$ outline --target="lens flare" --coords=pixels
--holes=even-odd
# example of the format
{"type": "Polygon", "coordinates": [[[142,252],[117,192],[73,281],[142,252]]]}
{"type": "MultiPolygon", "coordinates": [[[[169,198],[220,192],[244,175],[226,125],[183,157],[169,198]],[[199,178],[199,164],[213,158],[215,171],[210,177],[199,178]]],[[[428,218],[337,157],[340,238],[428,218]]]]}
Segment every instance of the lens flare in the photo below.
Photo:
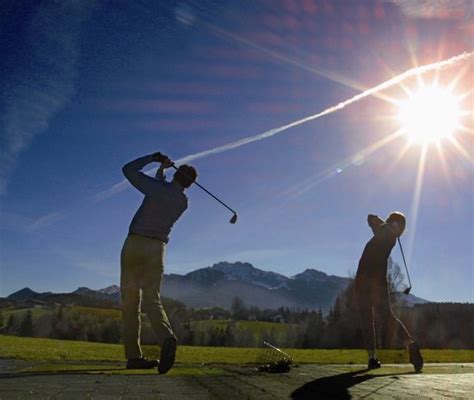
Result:
{"type": "Polygon", "coordinates": [[[460,125],[460,112],[459,101],[452,93],[445,89],[435,86],[421,88],[418,92],[413,94],[404,102],[400,106],[398,118],[401,124],[403,131],[411,143],[425,144],[438,141],[444,138],[451,137],[460,125]]]}

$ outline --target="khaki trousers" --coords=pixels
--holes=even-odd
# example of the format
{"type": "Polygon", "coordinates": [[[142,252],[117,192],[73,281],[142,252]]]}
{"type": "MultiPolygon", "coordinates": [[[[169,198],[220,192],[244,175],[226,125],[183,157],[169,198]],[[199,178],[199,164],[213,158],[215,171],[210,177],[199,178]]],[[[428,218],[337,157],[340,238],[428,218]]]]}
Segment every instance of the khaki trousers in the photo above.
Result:
{"type": "Polygon", "coordinates": [[[401,344],[405,344],[413,338],[405,326],[395,315],[393,311],[387,287],[386,286],[366,285],[356,282],[355,295],[360,317],[362,332],[366,348],[369,354],[373,354],[376,348],[386,348],[397,347],[401,344]]]}
{"type": "Polygon", "coordinates": [[[166,338],[175,336],[161,301],[160,293],[166,244],[159,240],[136,235],[128,235],[124,243],[121,254],[121,295],[125,353],[126,359],[143,357],[140,342],[141,320],[141,310],[142,306],[150,321],[152,327],[158,339],[158,344],[161,346],[166,338]]]}

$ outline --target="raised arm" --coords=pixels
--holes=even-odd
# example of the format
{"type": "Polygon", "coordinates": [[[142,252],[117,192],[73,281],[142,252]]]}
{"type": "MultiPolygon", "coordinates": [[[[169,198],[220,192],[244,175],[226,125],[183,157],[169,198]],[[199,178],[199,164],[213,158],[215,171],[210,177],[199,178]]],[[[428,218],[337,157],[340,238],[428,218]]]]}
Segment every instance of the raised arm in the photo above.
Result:
{"type": "Polygon", "coordinates": [[[369,214],[367,218],[368,225],[369,225],[375,235],[376,231],[376,227],[377,228],[384,223],[386,222],[379,217],[379,216],[371,214],[369,214]]]}
{"type": "Polygon", "coordinates": [[[150,194],[154,191],[156,191],[157,185],[157,180],[149,176],[142,172],[142,169],[148,164],[155,161],[152,155],[147,155],[139,158],[128,163],[122,168],[122,172],[129,182],[137,189],[141,192],[146,195],[150,194]]]}

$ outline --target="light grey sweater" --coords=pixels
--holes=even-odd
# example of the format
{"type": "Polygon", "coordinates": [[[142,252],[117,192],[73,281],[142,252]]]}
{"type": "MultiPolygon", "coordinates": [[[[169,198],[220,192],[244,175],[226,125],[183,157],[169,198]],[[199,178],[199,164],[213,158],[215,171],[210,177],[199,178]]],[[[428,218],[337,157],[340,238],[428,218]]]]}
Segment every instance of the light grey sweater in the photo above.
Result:
{"type": "Polygon", "coordinates": [[[149,176],[141,171],[146,165],[154,161],[151,155],[148,155],[129,162],[122,169],[123,174],[133,186],[145,195],[142,203],[135,215],[129,227],[129,233],[155,238],[167,243],[169,240],[169,235],[174,224],[188,207],[188,201],[187,197],[184,193],[184,189],[178,182],[167,182],[162,170],[159,169],[155,178],[149,176]]]}

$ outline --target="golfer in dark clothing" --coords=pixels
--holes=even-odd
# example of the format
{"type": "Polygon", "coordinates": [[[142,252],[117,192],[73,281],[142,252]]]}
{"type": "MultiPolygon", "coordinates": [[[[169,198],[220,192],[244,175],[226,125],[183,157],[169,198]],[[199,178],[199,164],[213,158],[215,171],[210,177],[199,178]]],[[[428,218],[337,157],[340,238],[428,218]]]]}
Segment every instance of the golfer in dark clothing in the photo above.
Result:
{"type": "Polygon", "coordinates": [[[123,167],[123,173],[133,186],[145,195],[144,199],[132,221],[121,254],[121,296],[123,317],[125,354],[128,369],[137,369],[158,367],[159,374],[167,373],[174,363],[177,341],[161,301],[160,294],[165,252],[172,226],[187,208],[188,202],[184,190],[194,182],[197,176],[196,170],[192,166],[183,165],[178,168],[171,182],[167,182],[164,175],[164,169],[174,165],[168,157],[158,152],[132,161],[123,167]],[[140,344],[141,312],[141,304],[149,319],[152,327],[157,336],[161,349],[160,360],[147,360],[143,356],[140,344]],[[154,179],[140,170],[152,162],[161,162],[154,179]]]}
{"type": "Polygon", "coordinates": [[[379,368],[381,364],[376,357],[375,350],[377,343],[377,338],[381,339],[384,347],[391,343],[400,327],[404,338],[408,343],[408,348],[410,360],[417,372],[421,371],[423,364],[423,360],[417,344],[401,321],[394,315],[391,305],[387,277],[387,271],[388,259],[398,237],[403,234],[406,222],[405,216],[398,212],[392,212],[386,222],[375,215],[368,215],[368,223],[372,230],[374,235],[366,245],[360,259],[355,281],[355,295],[361,319],[362,331],[369,357],[368,368],[379,368]]]}

